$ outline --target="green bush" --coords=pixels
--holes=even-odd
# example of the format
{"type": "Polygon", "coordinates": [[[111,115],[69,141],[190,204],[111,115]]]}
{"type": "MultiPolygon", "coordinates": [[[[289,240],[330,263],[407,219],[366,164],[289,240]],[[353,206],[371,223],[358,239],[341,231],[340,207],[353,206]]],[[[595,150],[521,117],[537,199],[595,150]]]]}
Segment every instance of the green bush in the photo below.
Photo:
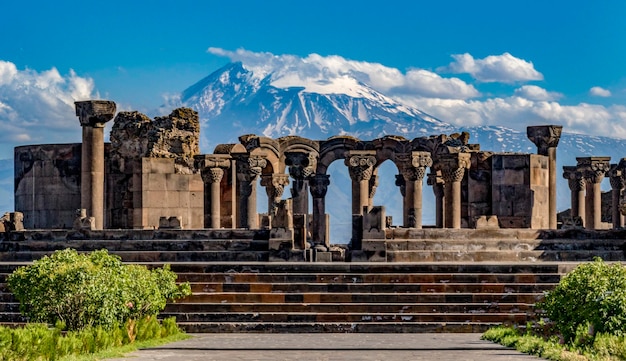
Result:
{"type": "Polygon", "coordinates": [[[191,294],[189,283],[176,285],[176,274],[169,270],[169,265],[161,269],[148,270],[145,266],[133,265],[124,265],[118,256],[109,255],[107,250],[94,251],[88,254],[80,254],[70,248],[35,261],[32,265],[19,268],[8,277],[8,286],[20,303],[20,310],[30,321],[52,324],[62,323],[70,330],[78,330],[92,326],[99,326],[108,329],[118,324],[126,324],[128,336],[132,342],[136,333],[135,321],[145,316],[154,315],[163,310],[168,299],[172,300],[191,294]]]}
{"type": "Polygon", "coordinates": [[[617,336],[625,335],[626,326],[626,268],[618,264],[609,265],[597,258],[594,262],[582,264],[564,277],[553,291],[547,293],[543,302],[538,304],[538,309],[543,309],[546,315],[567,343],[592,344],[596,333],[606,333],[617,336]]]}

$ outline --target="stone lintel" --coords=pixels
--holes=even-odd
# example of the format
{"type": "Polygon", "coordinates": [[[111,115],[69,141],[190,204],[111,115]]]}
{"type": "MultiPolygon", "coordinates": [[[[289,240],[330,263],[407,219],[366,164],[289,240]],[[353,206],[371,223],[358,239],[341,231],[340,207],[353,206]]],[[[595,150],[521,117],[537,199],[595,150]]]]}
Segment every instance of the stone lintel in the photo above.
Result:
{"type": "Polygon", "coordinates": [[[110,121],[114,116],[116,112],[116,103],[112,101],[102,100],[90,100],[86,101],[79,101],[75,102],[76,115],[79,119],[82,127],[87,126],[98,128],[103,128],[106,122],[110,121]]]}
{"type": "Polygon", "coordinates": [[[538,149],[538,153],[541,155],[548,155],[548,149],[557,147],[562,131],[562,126],[558,125],[543,125],[541,126],[531,126],[527,127],[527,135],[528,139],[536,145],[538,149]]]}

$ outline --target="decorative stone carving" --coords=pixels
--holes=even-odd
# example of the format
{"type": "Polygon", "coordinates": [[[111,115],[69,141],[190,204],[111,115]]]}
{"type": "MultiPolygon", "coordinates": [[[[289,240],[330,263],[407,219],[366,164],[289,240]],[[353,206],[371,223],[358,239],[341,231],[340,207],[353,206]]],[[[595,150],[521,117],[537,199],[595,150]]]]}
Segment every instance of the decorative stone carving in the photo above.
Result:
{"type": "Polygon", "coordinates": [[[438,161],[435,165],[435,168],[441,172],[442,178],[445,183],[460,182],[464,175],[466,169],[469,169],[470,165],[470,154],[466,153],[457,153],[455,154],[443,155],[439,157],[438,161]]]}
{"type": "Polygon", "coordinates": [[[230,168],[230,161],[231,157],[227,155],[223,155],[200,155],[195,157],[195,164],[196,168],[200,169],[202,177],[205,183],[220,183],[224,173],[224,169],[230,168]]]}
{"type": "Polygon", "coordinates": [[[356,181],[359,182],[363,180],[369,180],[373,173],[373,167],[376,163],[376,158],[372,155],[366,155],[358,154],[356,155],[351,155],[345,160],[345,164],[349,167],[349,173],[351,178],[356,181]]]}
{"type": "Polygon", "coordinates": [[[538,149],[538,154],[543,155],[548,155],[548,148],[556,148],[558,145],[562,131],[562,126],[556,125],[547,125],[545,126],[533,126],[527,127],[527,135],[528,139],[536,145],[538,149]]]}
{"type": "Polygon", "coordinates": [[[583,177],[583,173],[579,171],[576,166],[563,166],[563,178],[567,179],[569,187],[572,192],[576,192],[584,190],[585,185],[585,181],[583,177]]]}
{"type": "Polygon", "coordinates": [[[265,187],[269,202],[269,207],[268,211],[271,215],[275,215],[277,205],[281,198],[284,192],[284,188],[289,184],[289,176],[285,174],[272,174],[262,176],[261,185],[265,187]]]}
{"type": "Polygon", "coordinates": [[[406,195],[406,182],[405,178],[403,174],[398,174],[396,175],[395,176],[395,185],[399,187],[400,189],[401,194],[404,198],[406,195]]]}
{"type": "Polygon", "coordinates": [[[267,161],[264,157],[255,155],[255,156],[244,155],[238,157],[237,162],[237,176],[238,180],[245,182],[252,182],[256,180],[258,176],[260,176],[263,170],[267,165],[267,161]]]}
{"type": "Polygon", "coordinates": [[[610,169],[610,157],[577,157],[577,169],[583,174],[583,178],[588,182],[593,183],[600,183],[609,169],[610,169]]]}
{"type": "Polygon", "coordinates": [[[289,168],[289,173],[292,178],[297,179],[304,179],[309,177],[315,172],[316,164],[316,159],[315,155],[307,153],[301,152],[285,152],[285,163],[289,168]]]}
{"type": "Polygon", "coordinates": [[[327,192],[327,188],[330,184],[330,179],[329,181],[330,176],[325,174],[316,174],[310,178],[309,182],[310,186],[310,191],[313,198],[324,198],[327,192]]]}

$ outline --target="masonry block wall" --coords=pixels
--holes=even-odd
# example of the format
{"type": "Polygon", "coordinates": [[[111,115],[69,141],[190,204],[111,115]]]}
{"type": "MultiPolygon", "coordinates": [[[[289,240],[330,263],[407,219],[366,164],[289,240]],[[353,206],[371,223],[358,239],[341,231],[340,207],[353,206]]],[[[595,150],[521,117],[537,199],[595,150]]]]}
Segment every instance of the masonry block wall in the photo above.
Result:
{"type": "Polygon", "coordinates": [[[131,191],[133,196],[132,213],[132,228],[145,229],[158,228],[160,217],[181,217],[183,229],[195,229],[204,228],[204,184],[199,174],[179,174],[175,173],[174,159],[168,158],[142,158],[139,166],[134,171],[131,191]]]}
{"type": "Polygon", "coordinates": [[[76,209],[80,208],[81,200],[80,186],[81,158],[81,144],[47,144],[16,147],[14,151],[15,166],[14,170],[15,200],[15,209],[24,214],[24,227],[31,229],[71,228],[76,215],[76,209]]]}
{"type": "Polygon", "coordinates": [[[493,154],[492,159],[492,199],[493,213],[498,216],[500,227],[505,228],[525,228],[540,229],[549,227],[547,215],[549,203],[548,157],[534,154],[493,154]]]}

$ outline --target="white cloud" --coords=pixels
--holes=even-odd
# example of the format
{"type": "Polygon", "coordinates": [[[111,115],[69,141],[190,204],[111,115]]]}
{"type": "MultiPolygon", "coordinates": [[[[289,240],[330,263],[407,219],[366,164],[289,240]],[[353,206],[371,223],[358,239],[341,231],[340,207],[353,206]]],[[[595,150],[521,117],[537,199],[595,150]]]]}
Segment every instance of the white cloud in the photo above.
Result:
{"type": "Polygon", "coordinates": [[[20,70],[13,63],[6,61],[0,61],[0,126],[2,130],[0,134],[0,159],[11,158],[14,146],[26,143],[80,142],[80,126],[74,112],[74,101],[98,97],[94,92],[94,83],[92,79],[80,77],[72,71],[66,75],[61,75],[56,68],[39,72],[30,69],[20,70]]]}
{"type": "Polygon", "coordinates": [[[208,52],[215,55],[227,57],[232,61],[239,61],[259,78],[263,78],[272,73],[272,85],[279,87],[305,87],[308,91],[324,93],[344,93],[359,96],[353,91],[359,86],[354,80],[368,85],[378,91],[390,96],[396,94],[413,94],[419,96],[466,99],[481,95],[474,87],[457,78],[445,78],[433,72],[421,69],[412,69],[405,74],[400,70],[377,63],[349,60],[337,55],[323,56],[316,54],[311,54],[304,58],[292,55],[276,55],[266,52],[254,52],[243,49],[230,51],[219,48],[208,48],[208,52]]]}
{"type": "Polygon", "coordinates": [[[546,101],[557,100],[563,97],[563,94],[556,92],[550,92],[545,89],[538,86],[532,85],[525,85],[515,90],[515,95],[529,100],[540,101],[546,101]]]}
{"type": "Polygon", "coordinates": [[[539,80],[543,80],[543,75],[535,69],[533,63],[515,57],[509,53],[505,53],[501,55],[492,55],[482,59],[476,59],[468,53],[451,55],[455,61],[451,63],[446,67],[440,67],[437,71],[456,73],[456,74],[467,73],[480,82],[493,82],[512,83],[539,80]]]}
{"type": "Polygon", "coordinates": [[[568,132],[611,137],[626,138],[626,106],[620,105],[606,106],[583,103],[575,105],[563,105],[555,101],[536,101],[516,96],[498,97],[483,100],[471,100],[424,98],[402,98],[404,102],[452,124],[460,126],[495,125],[504,125],[514,129],[523,130],[529,125],[552,124],[561,124],[568,132]]]}
{"type": "Polygon", "coordinates": [[[589,91],[589,94],[593,96],[602,97],[609,97],[612,95],[610,91],[601,87],[597,86],[593,86],[589,91]]]}

